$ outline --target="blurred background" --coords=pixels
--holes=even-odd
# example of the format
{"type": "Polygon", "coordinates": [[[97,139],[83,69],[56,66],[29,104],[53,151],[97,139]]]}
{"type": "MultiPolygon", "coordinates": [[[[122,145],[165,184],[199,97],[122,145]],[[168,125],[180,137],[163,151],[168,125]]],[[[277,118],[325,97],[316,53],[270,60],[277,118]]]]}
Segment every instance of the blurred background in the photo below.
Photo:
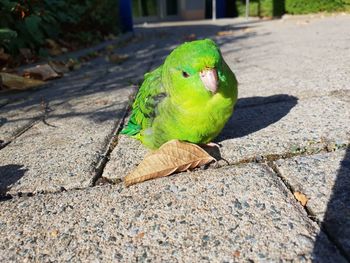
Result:
{"type": "Polygon", "coordinates": [[[88,46],[105,40],[112,39],[122,32],[133,30],[133,24],[166,21],[174,21],[212,19],[213,15],[217,18],[231,18],[246,15],[246,2],[250,2],[248,8],[250,16],[265,18],[277,18],[287,14],[304,14],[322,12],[346,12],[350,10],[350,0],[220,0],[215,0],[215,12],[213,12],[213,0],[84,0],[69,0],[65,1],[57,0],[0,0],[0,66],[9,65],[17,65],[22,63],[35,61],[39,57],[53,56],[88,46]]]}

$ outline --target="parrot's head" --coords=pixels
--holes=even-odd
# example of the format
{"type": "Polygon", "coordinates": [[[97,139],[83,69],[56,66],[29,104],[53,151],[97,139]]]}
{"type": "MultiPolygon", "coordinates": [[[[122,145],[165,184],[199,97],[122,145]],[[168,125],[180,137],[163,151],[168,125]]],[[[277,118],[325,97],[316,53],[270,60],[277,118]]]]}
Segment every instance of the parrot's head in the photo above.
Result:
{"type": "Polygon", "coordinates": [[[221,83],[226,81],[226,77],[224,71],[224,62],[220,51],[215,42],[209,39],[203,39],[185,43],[174,49],[166,59],[164,64],[162,76],[164,83],[168,88],[170,94],[178,97],[198,99],[207,99],[214,96],[218,93],[222,92],[222,87],[221,83]]]}

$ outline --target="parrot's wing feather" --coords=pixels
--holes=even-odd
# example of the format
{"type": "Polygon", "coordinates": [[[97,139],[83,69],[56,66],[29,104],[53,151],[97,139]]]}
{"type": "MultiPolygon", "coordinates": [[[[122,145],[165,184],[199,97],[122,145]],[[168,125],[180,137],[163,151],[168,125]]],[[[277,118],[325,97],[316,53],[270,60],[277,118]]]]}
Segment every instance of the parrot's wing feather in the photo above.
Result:
{"type": "Polygon", "coordinates": [[[157,106],[167,95],[162,85],[161,78],[161,71],[162,67],[160,67],[149,73],[145,74],[145,79],[138,92],[132,107],[132,111],[131,116],[127,124],[121,132],[121,134],[125,134],[131,136],[135,136],[140,133],[141,130],[151,127],[153,120],[157,114],[157,106]]]}

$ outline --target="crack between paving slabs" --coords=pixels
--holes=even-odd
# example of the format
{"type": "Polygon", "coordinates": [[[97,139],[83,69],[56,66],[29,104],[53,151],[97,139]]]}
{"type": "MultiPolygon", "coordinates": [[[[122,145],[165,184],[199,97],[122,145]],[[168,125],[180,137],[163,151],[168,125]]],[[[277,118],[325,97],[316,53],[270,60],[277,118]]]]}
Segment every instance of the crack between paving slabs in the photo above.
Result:
{"type": "MultiPolygon", "coordinates": [[[[117,184],[123,182],[119,179],[115,180],[108,179],[103,177],[103,173],[106,166],[110,159],[110,156],[113,150],[117,147],[118,143],[118,135],[124,126],[127,118],[131,110],[131,102],[125,109],[124,114],[120,121],[116,123],[116,124],[105,147],[106,149],[103,155],[102,159],[99,160],[98,164],[95,168],[96,172],[93,178],[90,186],[93,187],[98,185],[109,184],[117,184]]],[[[151,61],[146,68],[145,72],[149,72],[154,65],[154,60],[157,54],[152,54],[151,61]]],[[[130,96],[130,101],[133,102],[137,94],[138,89],[134,89],[136,90],[130,96]]],[[[140,87],[142,83],[130,83],[136,86],[140,87]]],[[[159,45],[156,45],[155,49],[157,49],[159,45]]]]}
{"type": "MultiPolygon", "coordinates": [[[[91,186],[101,185],[107,183],[112,184],[116,184],[122,182],[119,180],[111,180],[106,178],[102,176],[105,168],[107,164],[110,159],[110,156],[115,147],[117,146],[118,142],[118,135],[121,130],[124,126],[125,122],[126,119],[129,114],[131,107],[131,105],[129,105],[125,108],[123,116],[120,121],[117,122],[115,126],[105,147],[106,148],[105,152],[99,162],[95,169],[95,174],[93,178],[92,179],[91,186]]],[[[132,95],[135,96],[135,94],[132,95]]]]}
{"type": "MultiPolygon", "coordinates": [[[[345,249],[343,248],[342,244],[337,241],[328,230],[328,229],[321,224],[323,223],[319,221],[314,213],[311,208],[301,205],[298,201],[298,203],[303,209],[306,213],[309,219],[316,223],[325,234],[326,235],[328,240],[337,248],[341,255],[342,256],[349,262],[350,262],[350,258],[347,253],[345,249]]],[[[271,168],[275,175],[280,179],[283,184],[290,192],[294,197],[295,189],[282,174],[274,162],[276,160],[274,160],[266,162],[267,166],[271,168]]]]}
{"type": "MultiPolygon", "coordinates": [[[[273,162],[282,159],[289,159],[294,157],[303,156],[311,156],[320,153],[325,153],[330,152],[326,146],[323,150],[316,153],[299,153],[269,154],[264,156],[260,156],[260,158],[253,157],[240,160],[240,161],[218,167],[218,168],[227,167],[243,164],[253,163],[266,164],[273,170],[287,188],[292,194],[294,193],[293,188],[284,178],[279,172],[279,170],[274,166],[273,162]]],[[[116,133],[112,132],[112,138],[109,142],[109,147],[107,150],[108,155],[104,155],[104,161],[101,160],[101,164],[99,165],[97,174],[102,177],[94,176],[95,184],[90,187],[99,185],[96,183],[99,178],[105,178],[101,176],[106,165],[109,160],[109,155],[117,145],[116,135],[118,135],[121,130],[130,111],[131,107],[132,106],[128,106],[125,111],[123,118],[117,124],[114,130],[116,133]]],[[[9,200],[15,197],[30,197],[41,194],[58,194],[63,192],[70,191],[83,190],[88,188],[78,188],[78,187],[67,190],[63,187],[59,191],[49,192],[45,192],[43,191],[35,193],[29,192],[20,192],[15,195],[8,194],[4,194],[0,193],[0,202],[9,200]]],[[[318,224],[321,224],[316,219],[315,215],[311,210],[306,207],[303,207],[310,219],[318,224]]],[[[112,182],[109,180],[107,180],[101,184],[108,184],[106,185],[122,183],[120,181],[116,182],[112,182]]],[[[340,148],[331,152],[333,152],[344,149],[350,145],[350,143],[340,148]]],[[[324,231],[332,242],[334,240],[328,236],[328,235],[325,229],[324,231]]]]}

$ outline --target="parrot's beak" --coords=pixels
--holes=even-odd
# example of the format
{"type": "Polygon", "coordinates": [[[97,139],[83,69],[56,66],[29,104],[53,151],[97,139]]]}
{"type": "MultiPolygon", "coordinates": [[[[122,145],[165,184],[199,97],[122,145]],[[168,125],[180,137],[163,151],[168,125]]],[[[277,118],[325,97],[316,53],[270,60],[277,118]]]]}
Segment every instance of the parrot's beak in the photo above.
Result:
{"type": "Polygon", "coordinates": [[[203,70],[200,72],[200,76],[201,80],[206,88],[208,90],[214,94],[217,92],[218,88],[218,79],[217,72],[215,68],[211,69],[207,69],[203,70]]]}

